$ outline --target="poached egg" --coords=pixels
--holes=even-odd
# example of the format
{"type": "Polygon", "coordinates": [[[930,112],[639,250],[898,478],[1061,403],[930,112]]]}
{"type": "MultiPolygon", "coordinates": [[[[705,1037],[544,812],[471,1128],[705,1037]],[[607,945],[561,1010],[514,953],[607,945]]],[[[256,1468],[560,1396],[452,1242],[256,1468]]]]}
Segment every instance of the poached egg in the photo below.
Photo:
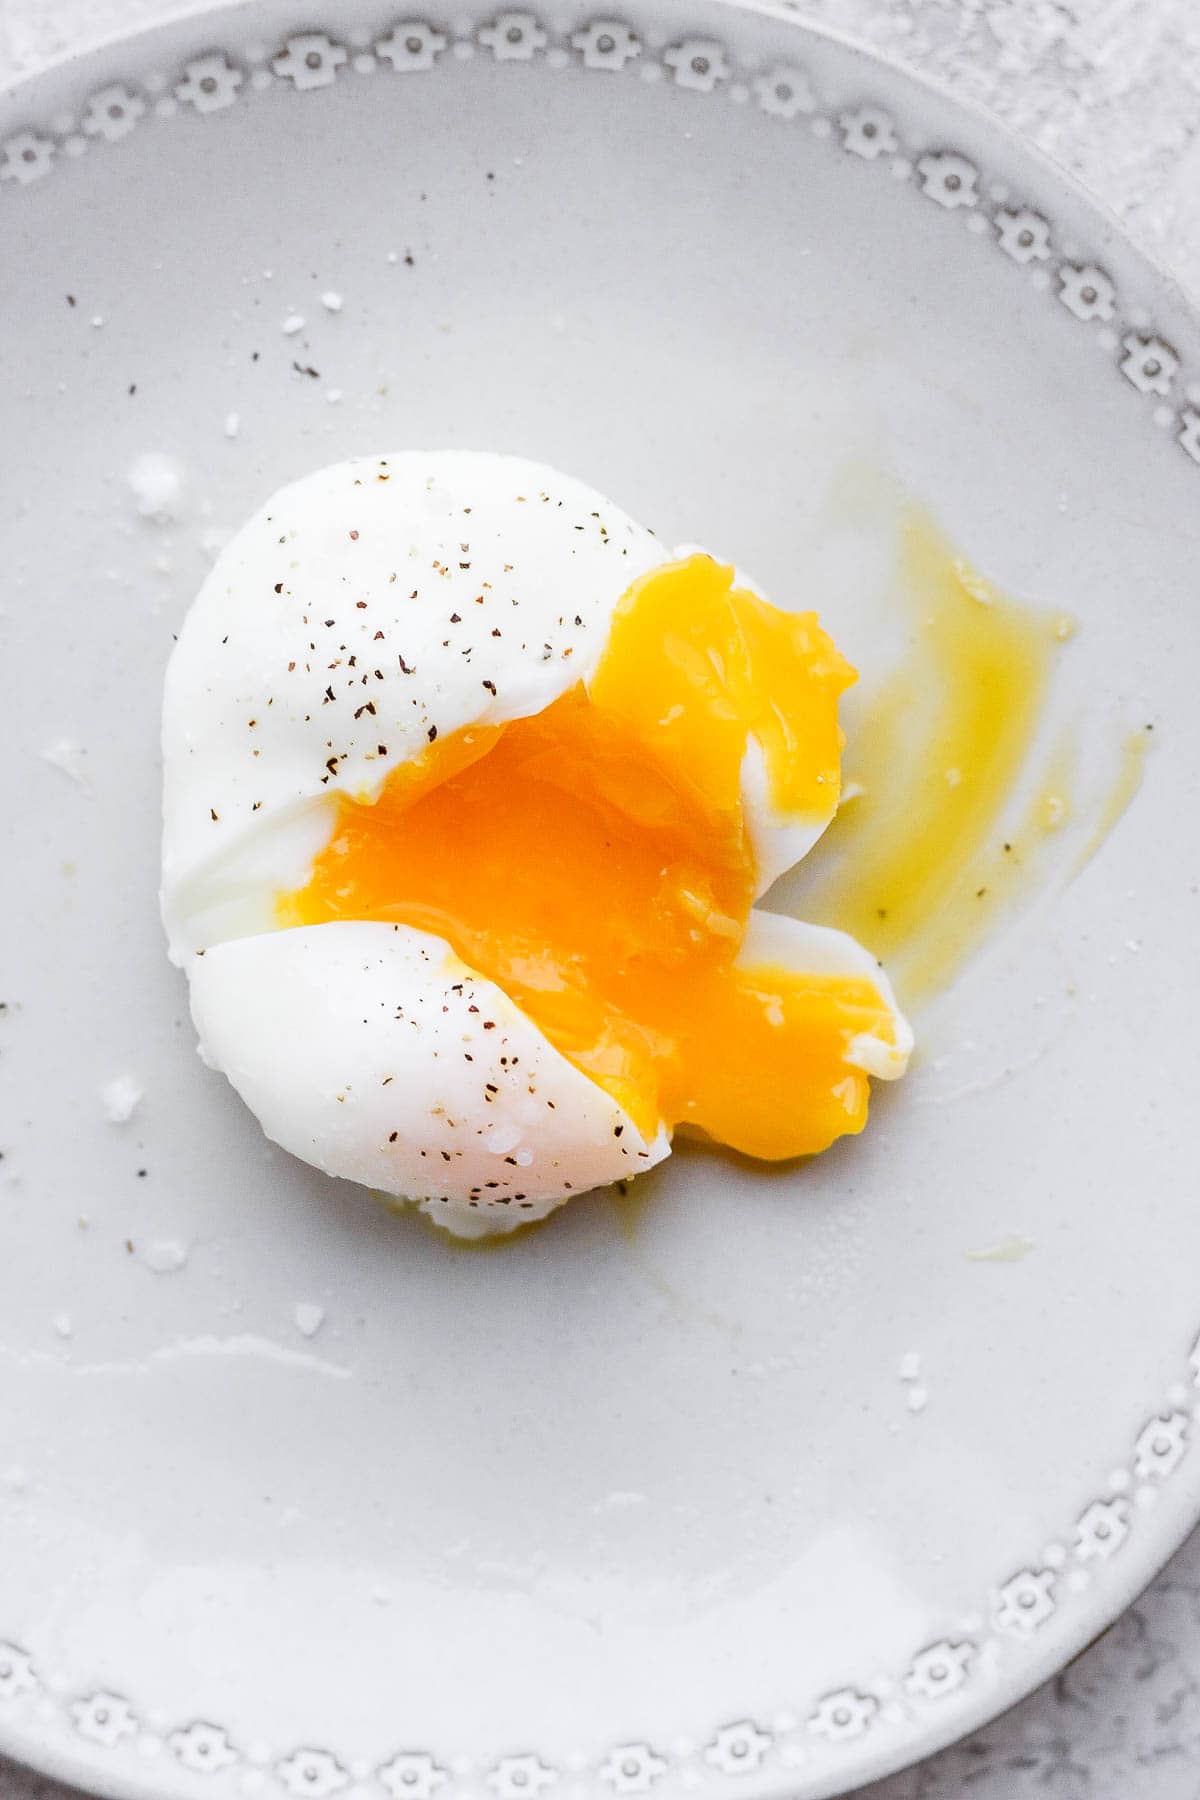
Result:
{"type": "Polygon", "coordinates": [[[483,453],[443,452],[362,459],[321,470],[275,495],[224,550],[188,615],[165,685],[163,910],[172,957],[187,970],[202,1054],[232,1082],[274,1141],[323,1169],[416,1202],[449,1229],[472,1235],[529,1223],[580,1191],[641,1172],[664,1158],[681,1126],[771,1161],[815,1152],[866,1123],[869,1079],[902,1075],[913,1039],[876,960],[844,933],[765,913],[754,902],[813,845],[838,808],[841,748],[837,698],[855,677],[812,613],[783,613],[707,554],[675,554],[591,488],[534,463],[483,453]]]}

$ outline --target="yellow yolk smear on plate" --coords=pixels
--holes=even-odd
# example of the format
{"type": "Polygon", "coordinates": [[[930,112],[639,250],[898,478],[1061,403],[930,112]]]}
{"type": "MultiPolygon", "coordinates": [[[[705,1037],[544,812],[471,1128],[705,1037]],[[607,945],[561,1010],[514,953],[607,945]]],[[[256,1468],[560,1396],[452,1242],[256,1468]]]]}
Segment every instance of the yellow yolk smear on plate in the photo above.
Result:
{"type": "Polygon", "coordinates": [[[1073,621],[1025,606],[989,584],[954,551],[927,517],[914,509],[905,521],[901,544],[901,586],[914,607],[911,653],[870,699],[847,758],[845,804],[818,852],[784,885],[778,904],[816,922],[838,925],[885,959],[903,1003],[912,1005],[942,989],[1006,904],[1030,885],[1044,840],[1059,829],[1070,811],[1071,750],[1062,742],[1048,760],[1023,820],[1004,821],[1045,717],[1055,660],[1074,631],[1073,621]]]}
{"type": "Polygon", "coordinates": [[[623,599],[596,675],[532,718],[457,733],[392,774],[373,803],[341,796],[334,831],[305,888],[279,899],[282,926],[342,919],[399,921],[445,938],[466,967],[496,982],[569,1060],[618,1101],[645,1135],[686,1123],[755,1158],[780,1159],[816,1152],[866,1123],[869,1078],[843,1059],[849,1043],[864,1032],[894,1043],[892,1012],[870,978],[737,963],[755,891],[755,861],[742,801],[742,768],[751,736],[762,747],[772,808],[793,818],[825,821],[838,803],[842,741],[837,700],[855,676],[811,614],[789,615],[734,587],[732,571],[700,555],[649,573],[623,599]]]}

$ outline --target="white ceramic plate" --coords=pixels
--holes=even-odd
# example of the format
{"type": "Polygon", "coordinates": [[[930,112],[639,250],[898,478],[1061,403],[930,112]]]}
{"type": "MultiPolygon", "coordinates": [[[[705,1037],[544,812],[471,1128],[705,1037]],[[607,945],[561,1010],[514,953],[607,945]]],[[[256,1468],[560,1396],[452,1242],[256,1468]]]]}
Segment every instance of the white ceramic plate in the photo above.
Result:
{"type": "Polygon", "coordinates": [[[1180,298],[1064,180],[980,116],[782,15],[705,0],[633,0],[610,20],[580,4],[399,22],[373,0],[252,0],[70,62],[0,100],[5,865],[0,1368],[0,1747],[113,1794],[410,1796],[827,1795],[924,1753],[997,1711],[1060,1665],[1127,1603],[1198,1516],[1196,1204],[1200,331],[1180,298]],[[1144,791],[1083,875],[1002,933],[921,1024],[926,1057],[866,1132],[800,1174],[766,1175],[699,1152],[676,1158],[630,1239],[601,1195],[500,1254],[468,1254],[269,1149],[223,1082],[202,1070],[156,915],[158,688],[172,633],[219,540],[273,487],[321,461],[372,448],[463,444],[523,451],[578,472],[665,533],[741,557],[778,597],[812,598],[865,666],[890,560],[879,516],[829,505],[848,468],[899,477],[994,579],[1082,621],[1056,702],[1097,772],[1131,725],[1157,728],[1144,791]],[[147,451],[173,456],[186,472],[173,523],[138,516],[126,472],[147,451]],[[147,1090],[131,1122],[108,1122],[99,1089],[129,1071],[147,1090]],[[1035,1246],[1019,1263],[969,1259],[1017,1232],[1035,1246]],[[898,1372],[918,1352],[926,1405],[898,1372]]]}

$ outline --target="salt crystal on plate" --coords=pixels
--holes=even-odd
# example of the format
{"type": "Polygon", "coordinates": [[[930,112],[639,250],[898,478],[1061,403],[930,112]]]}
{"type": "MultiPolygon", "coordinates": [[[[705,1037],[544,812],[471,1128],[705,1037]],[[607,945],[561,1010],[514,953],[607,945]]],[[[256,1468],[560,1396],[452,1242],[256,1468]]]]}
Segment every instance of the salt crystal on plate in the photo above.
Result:
{"type": "Polygon", "coordinates": [[[100,1089],[100,1098],[107,1118],[114,1124],[122,1124],[129,1120],[144,1096],[144,1089],[132,1074],[123,1074],[112,1079],[100,1089]]]}
{"type": "Polygon", "coordinates": [[[173,1273],[184,1267],[188,1260],[189,1248],[179,1240],[170,1239],[154,1242],[143,1254],[142,1259],[145,1265],[155,1273],[173,1273]]]}
{"type": "Polygon", "coordinates": [[[175,459],[161,452],[149,451],[138,456],[130,467],[127,479],[137,510],[143,517],[159,523],[167,523],[179,519],[184,486],[183,468],[175,459]]]}
{"type": "Polygon", "coordinates": [[[92,789],[84,769],[82,759],[85,754],[81,746],[69,739],[63,738],[55,741],[41,752],[42,759],[65,774],[86,794],[90,794],[92,789]]]}

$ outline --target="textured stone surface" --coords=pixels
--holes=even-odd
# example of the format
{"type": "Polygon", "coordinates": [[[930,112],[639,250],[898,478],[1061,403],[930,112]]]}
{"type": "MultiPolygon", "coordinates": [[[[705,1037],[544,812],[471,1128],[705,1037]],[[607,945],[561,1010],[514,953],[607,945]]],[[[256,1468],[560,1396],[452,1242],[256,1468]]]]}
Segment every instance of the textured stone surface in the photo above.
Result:
{"type": "MultiPolygon", "coordinates": [[[[797,0],[796,13],[853,34],[992,109],[1079,175],[1125,220],[1153,254],[1200,297],[1200,0],[797,0]]],[[[1067,1672],[975,1738],[908,1772],[864,1791],[864,1800],[1114,1800],[1196,1800],[1200,1792],[1200,1534],[1185,1547],[1141,1601],[1067,1672]]],[[[49,57],[128,28],[192,10],[176,0],[0,0],[0,78],[35,68],[49,57]]],[[[0,1761],[0,1800],[65,1800],[66,1791],[0,1761]]]]}

